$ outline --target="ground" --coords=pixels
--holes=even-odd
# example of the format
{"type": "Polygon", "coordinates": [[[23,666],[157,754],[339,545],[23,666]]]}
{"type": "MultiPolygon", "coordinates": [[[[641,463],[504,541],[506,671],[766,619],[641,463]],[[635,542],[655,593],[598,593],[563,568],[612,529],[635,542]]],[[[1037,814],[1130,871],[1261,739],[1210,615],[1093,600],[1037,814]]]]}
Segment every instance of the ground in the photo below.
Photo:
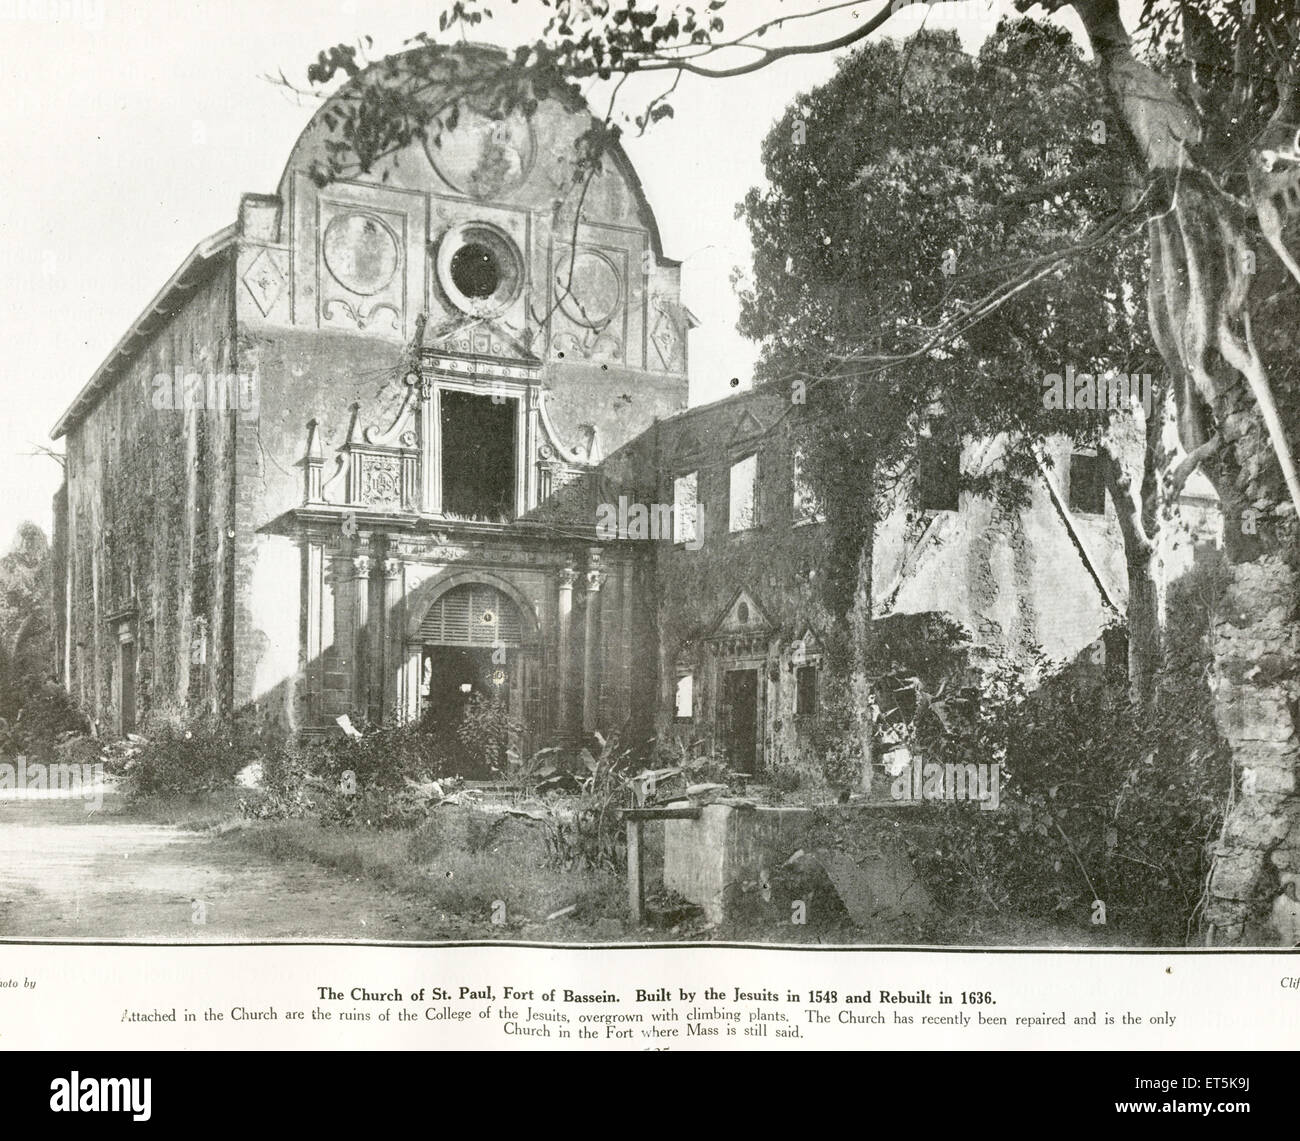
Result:
{"type": "Polygon", "coordinates": [[[703,942],[1047,946],[1124,945],[1118,932],[1027,924],[1012,915],[972,921],[945,915],[929,926],[883,921],[868,931],[841,920],[798,927],[760,915],[723,927],[707,926],[695,909],[648,901],[649,909],[663,911],[656,926],[630,929],[626,922],[625,879],[621,873],[547,867],[534,826],[498,817],[486,828],[480,810],[440,810],[415,831],[325,827],[313,820],[245,820],[238,810],[239,789],[182,801],[126,804],[110,785],[93,813],[78,794],[0,795],[0,939],[118,940],[128,942],[378,941],[397,942],[516,940],[530,943],[703,942]],[[494,922],[493,913],[503,900],[504,922],[494,922]]]}
{"type": "Polygon", "coordinates": [[[101,810],[87,814],[84,800],[60,797],[0,801],[0,937],[215,942],[275,939],[341,939],[382,940],[447,938],[436,932],[438,918],[422,915],[418,902],[367,880],[334,872],[306,861],[262,857],[226,836],[205,834],[178,826],[148,823],[123,813],[115,793],[109,793],[101,810]]]}

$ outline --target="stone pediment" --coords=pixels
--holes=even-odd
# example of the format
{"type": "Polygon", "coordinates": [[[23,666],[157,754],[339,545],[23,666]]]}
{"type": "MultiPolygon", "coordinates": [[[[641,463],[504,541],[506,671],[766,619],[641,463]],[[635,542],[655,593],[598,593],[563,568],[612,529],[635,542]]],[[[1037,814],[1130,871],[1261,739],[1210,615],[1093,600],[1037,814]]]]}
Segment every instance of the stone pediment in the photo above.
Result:
{"type": "Polygon", "coordinates": [[[740,415],[728,440],[728,446],[734,445],[762,435],[766,430],[765,426],[749,411],[745,410],[740,415]]]}
{"type": "Polygon", "coordinates": [[[742,587],[734,595],[710,631],[709,638],[729,638],[739,636],[766,634],[771,632],[772,627],[766,615],[747,589],[742,587]]]}
{"type": "Polygon", "coordinates": [[[809,625],[804,625],[802,634],[796,637],[790,648],[792,665],[798,666],[811,663],[819,660],[822,653],[822,644],[815,629],[809,625]]]}
{"type": "Polygon", "coordinates": [[[484,363],[493,371],[499,370],[518,379],[526,379],[541,368],[542,362],[529,348],[517,333],[490,319],[480,319],[440,330],[428,330],[422,340],[421,351],[438,368],[449,372],[466,371],[482,372],[484,363]]]}
{"type": "Polygon", "coordinates": [[[671,455],[671,464],[675,473],[680,469],[685,470],[687,465],[693,466],[698,464],[700,460],[705,454],[705,450],[695,433],[688,429],[679,436],[671,455]]]}

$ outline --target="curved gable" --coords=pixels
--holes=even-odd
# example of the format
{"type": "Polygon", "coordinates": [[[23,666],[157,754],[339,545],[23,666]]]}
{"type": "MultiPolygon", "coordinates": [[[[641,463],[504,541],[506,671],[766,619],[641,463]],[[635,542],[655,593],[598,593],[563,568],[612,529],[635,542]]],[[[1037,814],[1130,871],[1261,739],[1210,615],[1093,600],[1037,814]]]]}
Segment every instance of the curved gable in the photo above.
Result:
{"type": "MultiPolygon", "coordinates": [[[[532,114],[494,115],[486,83],[503,56],[487,49],[468,48],[444,91],[433,85],[420,98],[443,100],[456,114],[441,134],[416,139],[361,171],[327,181],[328,157],[338,149],[340,116],[378,67],[389,86],[414,52],[375,64],[321,105],[290,153],[275,199],[245,198],[242,229],[240,317],[249,327],[282,326],[347,333],[397,344],[466,343],[470,327],[491,332],[488,342],[516,345],[516,356],[548,365],[545,383],[555,391],[554,414],[566,438],[581,425],[563,412],[568,403],[590,404],[588,386],[605,406],[611,384],[643,389],[635,374],[656,374],[674,388],[685,389],[687,317],[680,305],[680,266],[662,255],[658,226],[627,156],[617,144],[587,185],[574,186],[578,141],[596,123],[585,103],[565,89],[541,99],[532,114]]],[[[643,420],[676,408],[658,395],[643,420]]]]}
{"type": "MultiPolygon", "coordinates": [[[[501,122],[487,115],[487,97],[471,93],[457,98],[456,128],[444,132],[439,140],[415,141],[375,164],[369,172],[350,174],[347,181],[417,190],[480,202],[552,210],[558,197],[571,188],[574,141],[596,121],[581,97],[561,88],[543,99],[531,118],[519,111],[501,122]]],[[[633,166],[620,142],[610,149],[603,172],[595,178],[582,203],[584,216],[594,222],[643,228],[650,237],[650,251],[661,264],[680,264],[664,255],[657,221],[633,166]]],[[[278,186],[279,199],[287,202],[294,174],[306,174],[325,160],[338,135],[330,128],[353,85],[344,86],[321,105],[294,144],[278,186]]],[[[468,62],[459,70],[460,86],[473,87],[475,76],[506,55],[498,49],[470,44],[457,55],[468,62]]],[[[381,68],[399,69],[403,54],[372,65],[356,82],[381,68]]],[[[446,99],[450,104],[455,83],[449,78],[446,99]]],[[[430,101],[444,96],[436,90],[426,96],[430,101]]],[[[411,57],[424,48],[403,55],[411,57]]]]}

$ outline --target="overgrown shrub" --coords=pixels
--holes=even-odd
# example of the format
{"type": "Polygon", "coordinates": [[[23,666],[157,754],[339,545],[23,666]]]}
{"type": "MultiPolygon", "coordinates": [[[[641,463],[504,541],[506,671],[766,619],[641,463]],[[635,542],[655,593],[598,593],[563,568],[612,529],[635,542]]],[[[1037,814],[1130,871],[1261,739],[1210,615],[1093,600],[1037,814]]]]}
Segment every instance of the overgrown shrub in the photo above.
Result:
{"type": "Polygon", "coordinates": [[[462,775],[487,777],[500,775],[504,770],[511,737],[521,729],[510,720],[506,704],[503,700],[475,693],[466,705],[455,733],[460,748],[456,759],[462,775]]]}
{"type": "Polygon", "coordinates": [[[301,748],[285,743],[267,749],[261,759],[260,794],[240,799],[240,809],[245,816],[258,819],[300,819],[315,811],[321,792],[320,782],[312,771],[309,757],[301,748]]]}
{"type": "Polygon", "coordinates": [[[60,686],[52,682],[47,682],[28,693],[16,718],[12,724],[0,721],[0,754],[13,756],[19,754],[44,760],[52,759],[56,745],[69,734],[87,731],[89,720],[70,695],[60,686]]]}
{"type": "Polygon", "coordinates": [[[318,800],[319,818],[322,824],[348,827],[361,826],[381,829],[410,827],[424,820],[427,814],[429,803],[427,796],[415,788],[378,787],[370,786],[350,792],[345,788],[332,788],[325,791],[318,800]]]}
{"type": "Polygon", "coordinates": [[[1015,911],[1033,916],[1120,928],[1127,941],[1179,945],[1193,935],[1209,865],[1209,847],[1219,833],[1230,784],[1231,758],[1215,731],[1205,677],[1209,659],[1206,637],[1218,599],[1217,570],[1208,565],[1187,576],[1171,591],[1165,660],[1153,709],[1140,710],[1130,702],[1123,667],[1080,680],[1073,669],[1056,670],[1031,694],[1019,672],[1007,667],[990,677],[975,711],[956,731],[942,732],[938,724],[918,725],[918,742],[926,760],[944,764],[1001,763],[1001,810],[981,811],[975,804],[934,803],[899,814],[902,830],[933,893],[951,909],[1015,911]]]}
{"type": "Polygon", "coordinates": [[[376,827],[405,827],[423,818],[428,797],[426,792],[410,787],[438,779],[448,771],[446,742],[415,723],[391,726],[362,726],[360,739],[337,735],[318,742],[305,754],[308,768],[319,777],[320,790],[316,800],[322,823],[345,825],[364,824],[376,827]]]}
{"type": "Polygon", "coordinates": [[[262,759],[274,743],[260,728],[238,721],[208,716],[186,722],[177,718],[156,719],[144,728],[141,741],[124,754],[118,765],[121,791],[129,800],[149,796],[192,795],[230,785],[238,773],[247,766],[262,759]]]}
{"type": "Polygon", "coordinates": [[[548,797],[545,825],[546,845],[549,863],[567,869],[577,866],[595,870],[620,871],[626,867],[626,839],[621,810],[632,803],[630,779],[634,768],[632,750],[620,750],[616,738],[607,739],[593,734],[598,753],[583,749],[580,760],[585,771],[579,775],[577,798],[560,801],[548,797]]]}

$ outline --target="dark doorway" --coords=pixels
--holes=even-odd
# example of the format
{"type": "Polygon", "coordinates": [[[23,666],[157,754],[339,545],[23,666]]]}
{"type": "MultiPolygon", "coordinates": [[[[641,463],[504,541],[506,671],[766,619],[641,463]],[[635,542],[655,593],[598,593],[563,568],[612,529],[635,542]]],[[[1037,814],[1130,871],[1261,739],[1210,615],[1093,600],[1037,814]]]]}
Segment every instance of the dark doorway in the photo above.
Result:
{"type": "Polygon", "coordinates": [[[120,643],[120,733],[125,734],[134,730],[136,723],[136,688],[135,671],[136,663],[135,646],[133,642],[120,643]]]}
{"type": "Polygon", "coordinates": [[[443,390],[440,394],[442,509],[444,513],[467,519],[503,522],[513,517],[515,504],[516,403],[514,399],[443,390]]]}
{"type": "Polygon", "coordinates": [[[490,721],[506,722],[509,706],[509,678],[507,669],[492,662],[493,649],[438,645],[424,646],[422,658],[422,701],[424,726],[440,738],[446,750],[451,771],[470,777],[487,777],[504,765],[507,741],[503,734],[499,740],[486,725],[490,721]],[[471,707],[476,707],[485,731],[473,733],[471,741],[463,740],[459,731],[471,707]]]}
{"type": "Polygon", "coordinates": [[[756,669],[728,670],[725,675],[724,698],[726,705],[726,747],[730,765],[737,771],[753,774],[757,771],[758,673],[756,669]]]}

